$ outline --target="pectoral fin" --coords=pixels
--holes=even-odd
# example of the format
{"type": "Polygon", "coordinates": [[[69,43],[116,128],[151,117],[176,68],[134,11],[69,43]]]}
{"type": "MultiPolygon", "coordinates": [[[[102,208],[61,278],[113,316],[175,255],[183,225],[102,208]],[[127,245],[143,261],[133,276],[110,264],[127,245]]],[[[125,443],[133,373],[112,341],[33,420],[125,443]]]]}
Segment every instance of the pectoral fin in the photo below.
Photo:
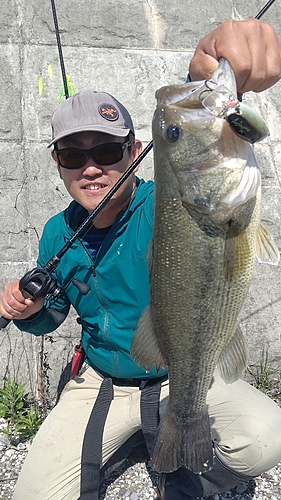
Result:
{"type": "Polygon", "coordinates": [[[146,308],[138,323],[136,332],[131,345],[131,354],[135,361],[148,372],[155,362],[157,370],[158,372],[160,368],[165,368],[167,365],[166,361],[160,350],[153,323],[151,317],[150,308],[146,308]]]}
{"type": "Polygon", "coordinates": [[[259,263],[267,263],[273,265],[278,265],[280,258],[280,253],[269,230],[261,223],[258,230],[257,239],[257,252],[256,256],[259,263]]]}
{"type": "Polygon", "coordinates": [[[218,368],[222,377],[226,383],[232,383],[240,378],[246,368],[247,362],[246,351],[246,347],[242,332],[238,324],[234,333],[226,347],[220,356],[218,364],[218,368]]]}

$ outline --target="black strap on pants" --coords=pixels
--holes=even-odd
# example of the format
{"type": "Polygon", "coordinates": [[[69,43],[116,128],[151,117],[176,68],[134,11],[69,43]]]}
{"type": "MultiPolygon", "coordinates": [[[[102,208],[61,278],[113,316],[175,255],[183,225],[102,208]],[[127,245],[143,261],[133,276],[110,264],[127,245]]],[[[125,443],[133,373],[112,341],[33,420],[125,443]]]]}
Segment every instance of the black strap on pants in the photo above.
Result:
{"type": "Polygon", "coordinates": [[[119,465],[128,457],[132,449],[136,446],[145,445],[148,451],[149,457],[151,457],[155,438],[159,422],[159,404],[161,387],[161,383],[169,377],[165,376],[160,378],[147,380],[129,379],[113,379],[108,377],[104,379],[101,385],[98,396],[91,413],[86,429],[83,442],[81,464],[81,473],[80,496],[78,500],[98,500],[99,496],[99,489],[100,481],[111,471],[119,465]],[[141,416],[142,430],[139,431],[125,442],[101,469],[102,455],[102,438],[106,419],[113,396],[113,383],[116,385],[137,385],[141,391],[141,416]]]}
{"type": "Polygon", "coordinates": [[[102,448],[102,439],[105,422],[113,396],[113,386],[111,378],[105,378],[102,383],[88,422],[85,433],[83,442],[81,462],[81,475],[80,496],[78,500],[98,500],[99,490],[99,481],[101,464],[102,448]]]}

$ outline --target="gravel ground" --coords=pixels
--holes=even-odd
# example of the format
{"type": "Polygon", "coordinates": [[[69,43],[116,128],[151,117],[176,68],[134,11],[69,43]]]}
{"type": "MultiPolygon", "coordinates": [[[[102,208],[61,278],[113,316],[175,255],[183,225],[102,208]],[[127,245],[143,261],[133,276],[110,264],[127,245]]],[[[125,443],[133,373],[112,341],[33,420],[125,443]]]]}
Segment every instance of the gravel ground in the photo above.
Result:
{"type": "MultiPolygon", "coordinates": [[[[126,461],[121,469],[115,472],[102,486],[100,494],[100,500],[156,500],[156,494],[157,474],[151,468],[149,464],[137,463],[130,461],[126,461]]],[[[5,421],[0,418],[0,500],[11,500],[16,480],[28,451],[30,445],[30,441],[24,443],[10,442],[6,435],[2,433],[5,426],[5,421]]],[[[276,467],[247,483],[242,484],[235,488],[223,494],[210,497],[206,500],[281,500],[281,462],[276,467]]],[[[269,396],[277,402],[281,407],[281,387],[280,380],[277,380],[274,388],[267,392],[269,396]]]]}

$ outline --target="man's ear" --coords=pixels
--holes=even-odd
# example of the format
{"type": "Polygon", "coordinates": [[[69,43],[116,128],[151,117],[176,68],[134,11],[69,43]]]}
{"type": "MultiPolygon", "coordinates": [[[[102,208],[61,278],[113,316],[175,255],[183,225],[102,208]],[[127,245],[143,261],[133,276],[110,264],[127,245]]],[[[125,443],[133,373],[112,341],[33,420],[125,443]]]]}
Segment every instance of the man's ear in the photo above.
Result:
{"type": "MultiPolygon", "coordinates": [[[[138,139],[136,139],[133,145],[132,150],[132,160],[135,161],[138,156],[139,156],[142,151],[142,142],[138,139]]],[[[139,164],[135,169],[134,172],[137,172],[139,168],[139,164]]]]}
{"type": "Polygon", "coordinates": [[[62,177],[61,172],[61,168],[58,162],[55,152],[55,150],[52,150],[51,153],[52,157],[56,164],[57,169],[60,176],[61,179],[62,177]]]}

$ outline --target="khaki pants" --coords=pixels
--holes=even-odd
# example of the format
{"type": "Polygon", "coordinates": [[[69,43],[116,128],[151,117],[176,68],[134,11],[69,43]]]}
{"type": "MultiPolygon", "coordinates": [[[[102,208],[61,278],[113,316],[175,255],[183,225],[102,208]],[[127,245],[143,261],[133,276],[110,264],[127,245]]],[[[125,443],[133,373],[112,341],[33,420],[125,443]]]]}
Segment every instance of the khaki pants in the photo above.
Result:
{"type": "MultiPolygon", "coordinates": [[[[36,436],[25,461],[15,489],[13,500],[77,500],[80,494],[80,465],[83,437],[89,416],[97,396],[102,379],[92,368],[84,366],[80,374],[67,384],[57,405],[51,412],[42,425],[36,436]]],[[[242,380],[226,386],[217,372],[208,394],[208,408],[215,451],[220,460],[229,467],[245,475],[256,476],[277,464],[281,459],[281,410],[272,400],[242,380]]],[[[132,435],[140,429],[140,388],[114,386],[114,399],[111,404],[104,431],[103,456],[104,464],[118,448],[132,435]]],[[[162,386],[160,408],[160,414],[164,412],[168,397],[169,385],[166,381],[162,386]]]]}

